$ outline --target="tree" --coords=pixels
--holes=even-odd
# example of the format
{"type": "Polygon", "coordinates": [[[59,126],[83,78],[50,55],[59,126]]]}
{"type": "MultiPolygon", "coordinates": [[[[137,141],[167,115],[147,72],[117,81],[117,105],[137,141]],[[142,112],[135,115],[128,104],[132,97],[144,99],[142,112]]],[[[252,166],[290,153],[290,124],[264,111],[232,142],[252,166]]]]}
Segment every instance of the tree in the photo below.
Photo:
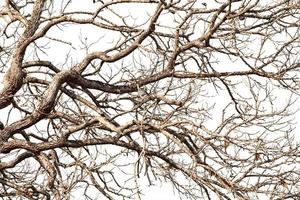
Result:
{"type": "Polygon", "coordinates": [[[147,185],[171,183],[181,199],[297,199],[300,195],[300,148],[293,134],[297,95],[299,91],[300,19],[300,4],[298,0],[233,0],[197,1],[145,0],[85,1],[83,6],[81,1],[7,0],[2,3],[0,12],[1,38],[1,70],[3,82],[0,97],[1,119],[3,123],[0,132],[0,198],[5,199],[75,199],[75,195],[81,199],[142,199],[147,185]]]}

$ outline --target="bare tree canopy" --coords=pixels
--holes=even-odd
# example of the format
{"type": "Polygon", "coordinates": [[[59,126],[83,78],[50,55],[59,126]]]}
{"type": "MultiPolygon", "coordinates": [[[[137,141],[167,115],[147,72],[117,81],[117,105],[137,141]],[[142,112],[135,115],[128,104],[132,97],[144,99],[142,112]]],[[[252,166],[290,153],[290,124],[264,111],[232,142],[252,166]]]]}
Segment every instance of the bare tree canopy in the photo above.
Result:
{"type": "Polygon", "coordinates": [[[300,199],[300,146],[294,138],[296,103],[300,85],[299,79],[300,61],[300,0],[114,0],[83,1],[77,0],[4,0],[0,2],[0,68],[1,72],[0,105],[0,199],[143,199],[148,186],[170,184],[174,187],[174,196],[184,199],[300,199]]]}

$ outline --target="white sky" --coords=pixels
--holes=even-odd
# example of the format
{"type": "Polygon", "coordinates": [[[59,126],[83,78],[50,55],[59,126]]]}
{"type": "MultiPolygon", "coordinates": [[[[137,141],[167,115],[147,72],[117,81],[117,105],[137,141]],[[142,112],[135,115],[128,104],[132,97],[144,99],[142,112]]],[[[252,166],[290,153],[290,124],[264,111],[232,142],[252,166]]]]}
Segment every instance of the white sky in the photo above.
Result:
{"type": "MultiPolygon", "coordinates": [[[[146,186],[143,192],[144,192],[145,196],[141,199],[146,200],[175,200],[179,199],[178,195],[174,194],[172,187],[168,184],[163,184],[165,185],[161,185],[149,187],[146,186]]],[[[73,54],[74,53],[79,55],[75,57],[79,60],[73,60],[73,62],[80,61],[85,54],[83,51],[79,51],[78,46],[80,46],[79,41],[76,45],[79,35],[76,29],[69,29],[66,31],[53,33],[52,37],[53,36],[71,41],[75,48],[71,50],[73,54]]],[[[68,49],[65,45],[58,43],[57,44],[56,48],[48,51],[48,55],[45,55],[45,58],[54,58],[58,62],[56,64],[64,62],[65,50],[68,49]],[[63,52],[59,51],[63,50],[63,52]]],[[[89,32],[90,36],[95,35],[91,38],[87,38],[87,42],[92,42],[98,37],[104,37],[101,39],[109,40],[113,41],[112,35],[108,34],[100,33],[89,27],[87,27],[81,30],[84,36],[85,32],[89,32]],[[92,32],[95,34],[90,34],[92,32]]],[[[92,3],[82,3],[82,0],[73,0],[78,4],[73,5],[82,9],[90,10],[95,8],[92,3]]],[[[296,133],[295,137],[300,143],[300,134],[299,136],[300,129],[299,125],[300,119],[300,111],[295,116],[295,120],[298,124],[295,129],[294,133],[296,133]]],[[[142,8],[139,6],[136,8],[137,12],[133,13],[136,17],[143,18],[140,16],[147,14],[149,8],[142,8]]],[[[6,113],[10,112],[9,111],[9,107],[5,109],[1,110],[0,119],[2,121],[5,123],[6,117],[6,113]]],[[[295,105],[294,104],[295,109],[300,107],[300,101],[298,100],[295,105]]],[[[18,114],[16,112],[16,118],[10,120],[11,123],[16,120],[18,114]]],[[[129,10],[125,8],[121,8],[125,13],[129,10]]],[[[74,199],[82,199],[75,195],[74,199]]],[[[99,50],[97,45],[92,48],[99,50]]],[[[102,49],[105,49],[105,46],[101,46],[102,49]]],[[[171,25],[171,21],[166,23],[166,24],[170,23],[171,25]]],[[[0,77],[1,81],[2,77],[0,77]]],[[[2,76],[4,75],[0,74],[2,76]]]]}

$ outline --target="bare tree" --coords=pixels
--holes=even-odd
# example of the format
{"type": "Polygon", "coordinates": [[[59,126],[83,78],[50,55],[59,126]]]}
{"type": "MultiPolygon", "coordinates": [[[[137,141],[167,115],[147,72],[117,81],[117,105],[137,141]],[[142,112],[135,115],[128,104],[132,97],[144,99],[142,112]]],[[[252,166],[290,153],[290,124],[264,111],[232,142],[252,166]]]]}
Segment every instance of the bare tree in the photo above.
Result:
{"type": "Polygon", "coordinates": [[[299,90],[300,48],[300,0],[224,0],[204,1],[146,0],[85,1],[67,0],[6,0],[1,2],[0,19],[1,37],[0,68],[3,80],[0,96],[1,119],[3,124],[0,128],[0,198],[5,199],[77,199],[143,199],[146,186],[172,183],[176,196],[185,199],[300,199],[300,147],[293,136],[295,104],[299,90]]]}

